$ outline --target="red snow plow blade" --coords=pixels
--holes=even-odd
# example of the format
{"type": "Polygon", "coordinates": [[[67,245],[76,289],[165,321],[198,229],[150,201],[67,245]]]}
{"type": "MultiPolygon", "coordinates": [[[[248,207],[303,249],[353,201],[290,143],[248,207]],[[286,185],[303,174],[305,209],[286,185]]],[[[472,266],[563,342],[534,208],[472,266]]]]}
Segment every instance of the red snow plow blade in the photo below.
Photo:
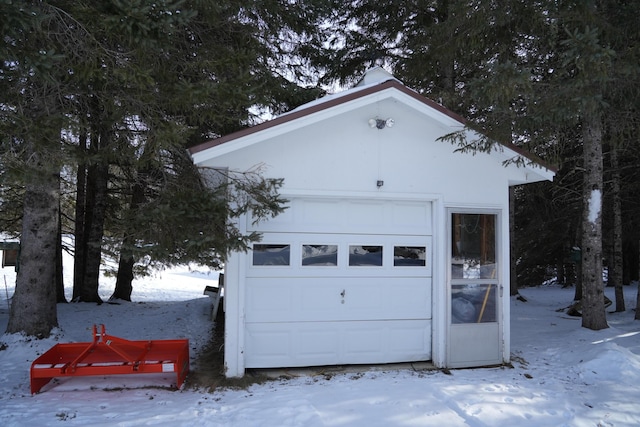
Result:
{"type": "Polygon", "coordinates": [[[93,342],[57,344],[32,362],[30,371],[31,393],[36,393],[51,380],[56,377],[67,377],[107,375],[156,373],[176,373],[176,388],[180,388],[189,370],[189,345],[187,339],[165,340],[132,341],[105,334],[105,326],[101,325],[100,333],[93,325],[93,342]]]}

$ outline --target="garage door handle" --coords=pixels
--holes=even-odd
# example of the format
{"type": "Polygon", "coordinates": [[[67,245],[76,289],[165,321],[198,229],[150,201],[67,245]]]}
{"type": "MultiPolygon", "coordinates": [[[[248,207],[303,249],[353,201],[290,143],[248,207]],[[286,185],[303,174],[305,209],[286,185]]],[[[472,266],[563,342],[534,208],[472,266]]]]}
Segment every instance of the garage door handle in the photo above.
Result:
{"type": "Polygon", "coordinates": [[[341,293],[340,294],[342,298],[344,298],[346,294],[345,290],[343,289],[341,293]]]}

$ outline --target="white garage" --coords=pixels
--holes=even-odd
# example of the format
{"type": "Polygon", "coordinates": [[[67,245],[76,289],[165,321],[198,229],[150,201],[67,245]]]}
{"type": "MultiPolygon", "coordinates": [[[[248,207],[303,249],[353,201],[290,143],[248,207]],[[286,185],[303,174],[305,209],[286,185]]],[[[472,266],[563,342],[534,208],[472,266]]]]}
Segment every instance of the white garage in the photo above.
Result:
{"type": "Polygon", "coordinates": [[[276,119],[190,149],[194,162],[201,167],[246,171],[260,164],[266,177],[285,178],[281,193],[289,201],[287,210],[274,219],[254,225],[251,216],[242,217],[238,225],[242,232],[259,231],[263,238],[247,253],[232,253],[225,266],[225,363],[227,376],[242,376],[247,368],[389,363],[431,360],[437,367],[487,366],[509,361],[509,298],[504,295],[509,290],[508,186],[552,179],[554,172],[512,145],[500,145],[501,149],[489,154],[462,154],[439,137],[464,128],[464,120],[411,90],[379,67],[370,71],[355,88],[314,101],[276,119]],[[528,166],[502,165],[509,158],[524,158],[528,166]]]}

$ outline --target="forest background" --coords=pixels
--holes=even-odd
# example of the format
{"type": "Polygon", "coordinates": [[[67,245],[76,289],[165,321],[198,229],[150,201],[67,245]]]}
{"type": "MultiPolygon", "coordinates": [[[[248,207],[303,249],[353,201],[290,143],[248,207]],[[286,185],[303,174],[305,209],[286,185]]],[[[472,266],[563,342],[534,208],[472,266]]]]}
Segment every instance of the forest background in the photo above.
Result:
{"type": "Polygon", "coordinates": [[[186,153],[188,147],[243,128],[317,98],[333,88],[351,85],[369,67],[381,65],[410,87],[470,120],[469,125],[487,136],[472,142],[451,135],[442,142],[452,142],[459,151],[490,151],[497,141],[512,142],[558,168],[555,181],[512,189],[512,291],[553,278],[575,288],[584,328],[606,329],[603,271],[608,285],[616,287],[615,311],[624,311],[624,285],[638,279],[640,265],[639,188],[640,148],[638,141],[640,97],[640,1],[484,0],[253,0],[189,0],[27,1],[1,0],[0,94],[0,232],[21,239],[20,262],[7,332],[46,337],[57,324],[56,305],[64,300],[61,268],[62,250],[74,255],[73,301],[103,303],[98,293],[101,262],[106,256],[118,260],[116,287],[111,299],[131,300],[133,278],[157,267],[196,263],[220,269],[229,251],[245,250],[260,236],[240,234],[229,220],[251,210],[260,220],[280,213],[283,203],[278,193],[281,181],[263,179],[259,169],[217,176],[199,173],[186,153]],[[73,247],[62,246],[62,235],[74,235],[73,247]]]}

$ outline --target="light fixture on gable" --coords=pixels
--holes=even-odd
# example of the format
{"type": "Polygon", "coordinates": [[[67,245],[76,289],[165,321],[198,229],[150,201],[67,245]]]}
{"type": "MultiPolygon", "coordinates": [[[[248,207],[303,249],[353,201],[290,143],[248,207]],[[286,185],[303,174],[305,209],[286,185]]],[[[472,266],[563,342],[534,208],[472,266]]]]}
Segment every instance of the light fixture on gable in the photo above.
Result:
{"type": "Polygon", "coordinates": [[[371,118],[368,122],[370,127],[372,128],[376,128],[380,130],[385,128],[386,127],[391,128],[395,123],[394,119],[393,118],[389,118],[385,120],[383,119],[375,118],[371,118]]]}

